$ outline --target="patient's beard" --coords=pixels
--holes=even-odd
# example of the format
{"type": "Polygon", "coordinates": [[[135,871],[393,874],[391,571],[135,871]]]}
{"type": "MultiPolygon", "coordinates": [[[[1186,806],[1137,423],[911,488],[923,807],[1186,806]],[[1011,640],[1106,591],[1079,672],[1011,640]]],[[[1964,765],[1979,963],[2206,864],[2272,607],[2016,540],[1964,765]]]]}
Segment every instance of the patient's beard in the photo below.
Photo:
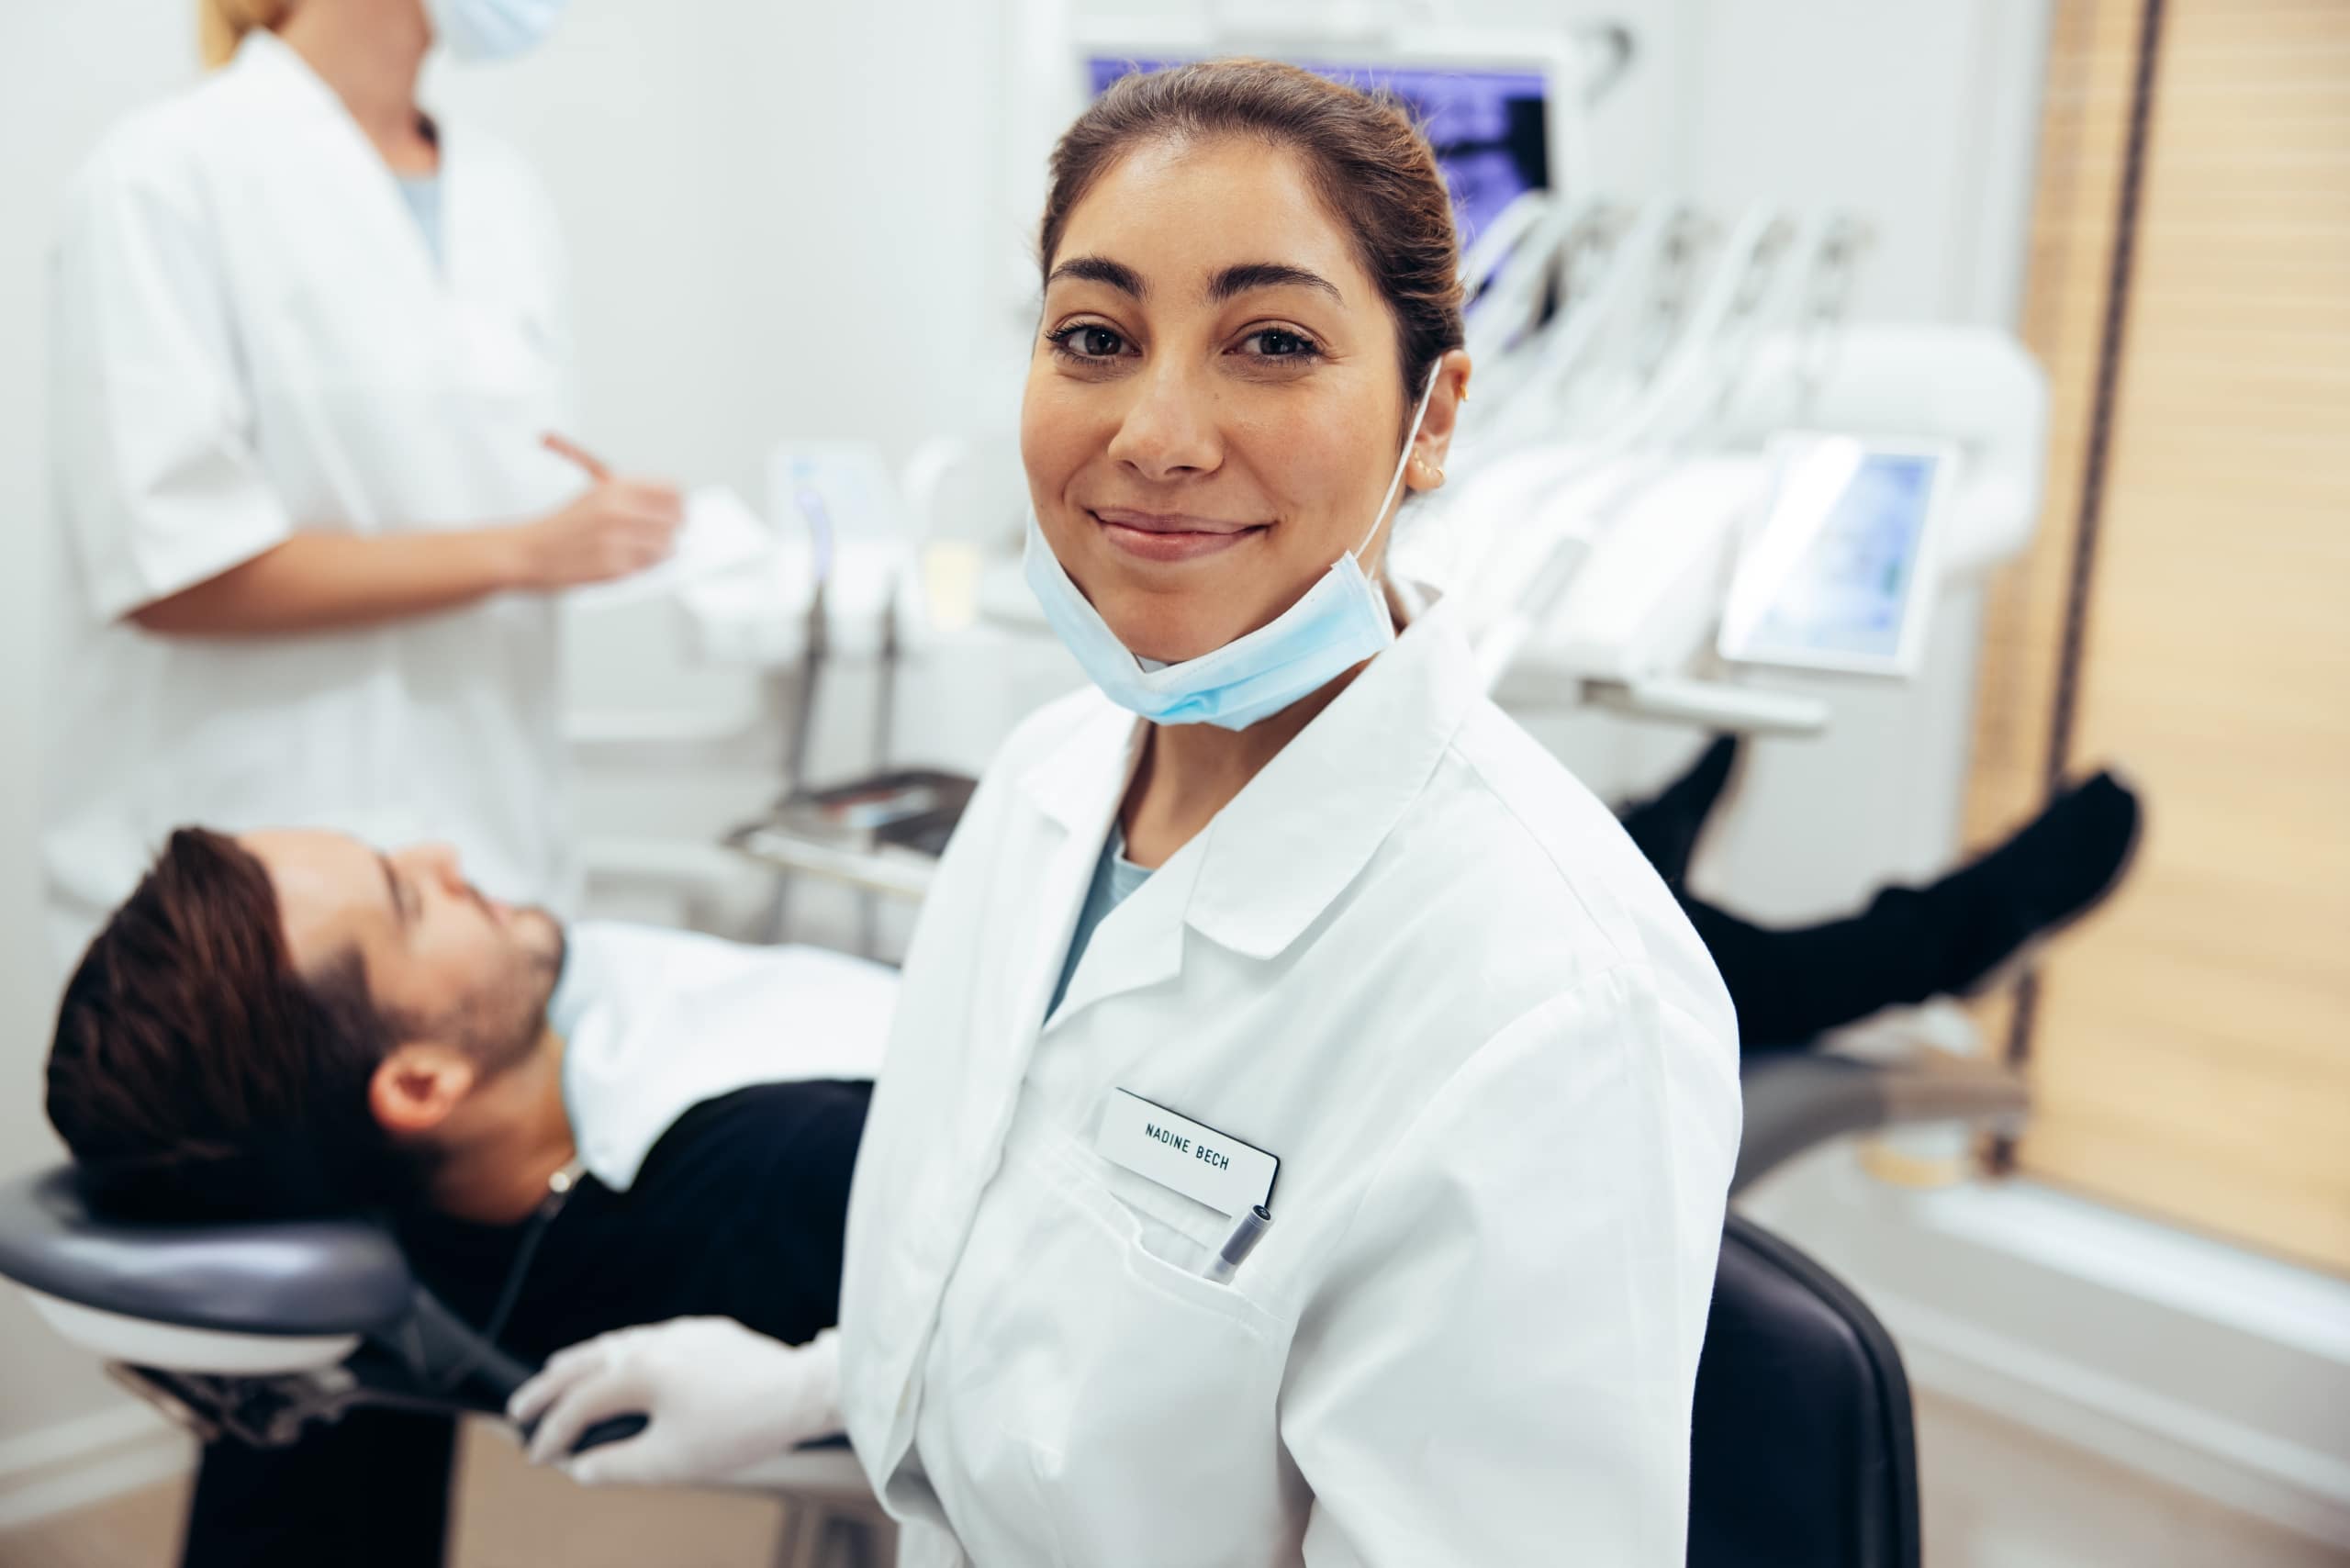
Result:
{"type": "Polygon", "coordinates": [[[464,1220],[498,1226],[520,1223],[545,1195],[548,1180],[577,1152],[561,1088],[562,1043],[548,1022],[548,1006],[565,953],[560,926],[548,920],[549,943],[536,948],[517,943],[513,967],[496,982],[443,1014],[437,1037],[456,1042],[474,1061],[478,1075],[465,1103],[418,1156],[419,1194],[436,1207],[464,1220]]]}
{"type": "Polygon", "coordinates": [[[494,1080],[531,1058],[547,1029],[547,1009],[564,965],[568,945],[562,925],[541,910],[525,910],[515,916],[518,926],[508,966],[496,981],[455,1003],[419,1033],[459,1042],[474,1061],[483,1081],[494,1080]]]}

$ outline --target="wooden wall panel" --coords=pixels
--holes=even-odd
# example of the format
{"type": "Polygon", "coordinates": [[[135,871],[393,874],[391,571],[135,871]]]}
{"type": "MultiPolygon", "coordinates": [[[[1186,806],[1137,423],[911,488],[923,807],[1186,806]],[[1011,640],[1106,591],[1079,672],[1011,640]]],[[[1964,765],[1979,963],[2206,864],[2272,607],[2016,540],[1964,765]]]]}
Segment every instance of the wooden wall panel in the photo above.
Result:
{"type": "MultiPolygon", "coordinates": [[[[2124,895],[2045,964],[2028,1051],[2039,1105],[2021,1163],[2041,1177],[2322,1267],[2350,1274],[2350,3],[2172,0],[2165,6],[2114,427],[2083,643],[2074,767],[2115,758],[2144,787],[2152,827],[2124,895]]],[[[2026,334],[2053,377],[2049,506],[2034,549],[1995,594],[1980,701],[1969,829],[1988,839],[2042,799],[2142,0],[2083,0],[2060,6],[2051,62],[2026,334]]]]}
{"type": "MultiPolygon", "coordinates": [[[[2030,551],[2005,572],[1986,602],[1966,823],[1969,839],[1986,844],[2031,813],[2044,799],[2048,744],[2081,489],[2081,465],[2102,324],[2140,10],[2134,0],[2063,0],[2056,8],[2047,68],[2028,284],[2020,331],[2051,378],[2049,454],[2042,517],[2030,551]]],[[[2012,1018],[2005,997],[1977,1009],[1987,1037],[2007,1039],[2012,1018]]]]}

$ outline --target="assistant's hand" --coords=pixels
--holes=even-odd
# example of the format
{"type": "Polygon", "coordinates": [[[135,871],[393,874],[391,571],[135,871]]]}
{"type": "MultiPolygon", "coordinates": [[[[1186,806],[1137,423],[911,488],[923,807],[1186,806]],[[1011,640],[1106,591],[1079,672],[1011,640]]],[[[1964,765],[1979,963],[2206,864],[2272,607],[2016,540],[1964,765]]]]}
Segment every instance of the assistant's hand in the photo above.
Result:
{"type": "Polygon", "coordinates": [[[606,476],[558,511],[514,526],[517,587],[526,591],[551,592],[630,576],[667,557],[685,512],[679,490],[666,484],[606,476]]]}
{"type": "Polygon", "coordinates": [[[537,1422],[529,1448],[532,1463],[558,1462],[581,1484],[669,1484],[717,1481],[838,1429],[838,1332],[828,1329],[804,1347],[791,1347],[722,1317],[689,1317],[605,1334],[561,1351],[509,1401],[508,1416],[525,1428],[537,1422]],[[568,1458],[580,1435],[600,1420],[641,1412],[650,1422],[640,1435],[568,1458]]]}

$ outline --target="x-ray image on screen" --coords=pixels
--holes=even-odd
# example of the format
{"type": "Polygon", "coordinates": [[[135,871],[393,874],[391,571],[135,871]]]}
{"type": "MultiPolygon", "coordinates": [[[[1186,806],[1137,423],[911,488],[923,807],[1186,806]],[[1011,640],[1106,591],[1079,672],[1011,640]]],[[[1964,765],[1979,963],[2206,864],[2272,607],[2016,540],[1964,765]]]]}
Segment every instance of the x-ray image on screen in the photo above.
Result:
{"type": "Polygon", "coordinates": [[[1718,642],[1724,655],[1744,662],[1812,666],[1890,675],[1913,673],[1932,598],[1919,587],[1929,562],[1933,522],[1944,501],[1955,454],[1944,450],[1886,445],[1842,435],[1789,434],[1774,442],[1775,473],[1770,498],[1743,546],[1718,642]]]}
{"type": "MultiPolygon", "coordinates": [[[[1447,181],[1464,242],[1478,233],[1523,191],[1550,188],[1545,77],[1532,71],[1439,70],[1393,66],[1299,62],[1304,68],[1360,88],[1388,88],[1404,101],[1424,124],[1447,181]]],[[[1098,94],[1129,73],[1153,71],[1179,62],[1096,58],[1089,62],[1091,92],[1098,94]]]]}

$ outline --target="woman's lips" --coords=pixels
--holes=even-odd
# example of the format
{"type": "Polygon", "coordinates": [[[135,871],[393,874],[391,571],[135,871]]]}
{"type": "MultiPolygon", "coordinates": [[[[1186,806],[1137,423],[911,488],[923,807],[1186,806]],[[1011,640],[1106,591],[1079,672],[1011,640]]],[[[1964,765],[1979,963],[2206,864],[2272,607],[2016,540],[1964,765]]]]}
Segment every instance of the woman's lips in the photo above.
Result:
{"type": "Polygon", "coordinates": [[[1226,551],[1264,532],[1263,525],[1235,524],[1206,520],[1113,511],[1108,513],[1088,512],[1110,544],[1136,558],[1160,563],[1187,561],[1226,551]]]}

